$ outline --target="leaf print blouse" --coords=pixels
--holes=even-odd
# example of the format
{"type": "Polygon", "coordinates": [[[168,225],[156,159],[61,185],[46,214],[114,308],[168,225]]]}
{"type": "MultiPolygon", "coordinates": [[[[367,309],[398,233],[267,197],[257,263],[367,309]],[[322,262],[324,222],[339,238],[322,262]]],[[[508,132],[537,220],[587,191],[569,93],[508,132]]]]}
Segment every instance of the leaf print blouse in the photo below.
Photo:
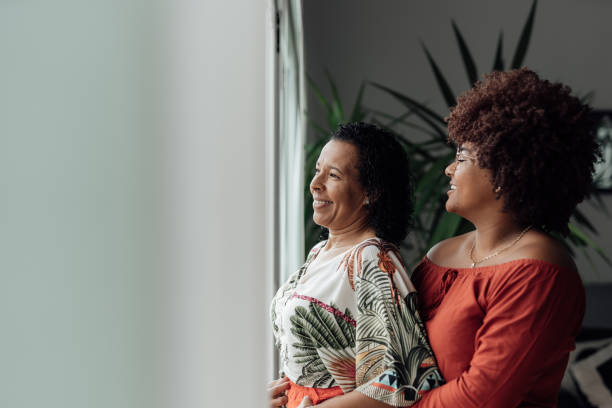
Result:
{"type": "Polygon", "coordinates": [[[271,310],[275,339],[281,355],[281,369],[293,383],[303,387],[328,388],[339,386],[344,393],[356,390],[370,397],[393,406],[409,406],[416,402],[423,393],[443,383],[428,342],[424,326],[417,312],[415,290],[407,275],[396,247],[378,238],[370,238],[333,258],[311,265],[325,241],[318,244],[310,251],[305,264],[280,287],[272,302],[271,310]]]}

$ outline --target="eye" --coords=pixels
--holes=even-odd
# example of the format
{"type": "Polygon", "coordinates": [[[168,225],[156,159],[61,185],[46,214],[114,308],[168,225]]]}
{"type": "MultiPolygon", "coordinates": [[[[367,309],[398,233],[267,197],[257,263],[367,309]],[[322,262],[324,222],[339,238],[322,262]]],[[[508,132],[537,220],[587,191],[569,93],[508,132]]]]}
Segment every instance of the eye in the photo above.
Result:
{"type": "Polygon", "coordinates": [[[316,169],[315,167],[314,174],[318,174],[320,171],[317,167],[316,169]]]}
{"type": "Polygon", "coordinates": [[[340,178],[339,177],[338,175],[334,173],[330,173],[330,177],[336,178],[340,178]]]}

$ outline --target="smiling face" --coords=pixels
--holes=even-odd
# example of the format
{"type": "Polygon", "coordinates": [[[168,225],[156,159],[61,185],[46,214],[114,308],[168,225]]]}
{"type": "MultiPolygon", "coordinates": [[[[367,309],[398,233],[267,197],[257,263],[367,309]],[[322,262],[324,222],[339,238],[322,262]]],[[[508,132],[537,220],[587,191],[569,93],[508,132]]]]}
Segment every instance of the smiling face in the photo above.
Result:
{"type": "Polygon", "coordinates": [[[365,223],[367,217],[367,213],[365,208],[366,194],[360,183],[357,166],[358,162],[358,152],[356,147],[350,143],[331,139],[323,148],[316,164],[315,174],[310,184],[310,190],[314,200],[313,205],[314,210],[313,219],[316,224],[328,228],[331,232],[344,230],[365,223]]]}
{"type": "Polygon", "coordinates": [[[492,185],[490,181],[491,177],[491,171],[478,166],[476,155],[477,150],[472,143],[466,142],[458,148],[456,159],[445,169],[445,173],[450,179],[450,188],[448,192],[448,199],[445,206],[447,211],[455,213],[473,222],[475,217],[484,216],[490,211],[502,211],[503,200],[497,198],[492,185]]]}

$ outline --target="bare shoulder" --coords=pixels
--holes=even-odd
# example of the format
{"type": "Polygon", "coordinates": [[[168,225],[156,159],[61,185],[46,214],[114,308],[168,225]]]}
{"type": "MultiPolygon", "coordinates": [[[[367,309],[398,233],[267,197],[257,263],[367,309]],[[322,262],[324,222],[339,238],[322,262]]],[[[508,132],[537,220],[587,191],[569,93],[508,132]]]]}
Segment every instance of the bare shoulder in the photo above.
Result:
{"type": "Polygon", "coordinates": [[[525,235],[524,239],[513,255],[518,258],[535,259],[547,262],[566,269],[576,270],[576,266],[569,252],[563,243],[551,236],[540,231],[531,231],[525,235]]]}
{"type": "Polygon", "coordinates": [[[466,242],[473,233],[473,231],[461,235],[443,240],[432,247],[427,253],[427,258],[438,265],[450,265],[457,264],[454,258],[459,254],[464,253],[466,248],[466,242]]]}

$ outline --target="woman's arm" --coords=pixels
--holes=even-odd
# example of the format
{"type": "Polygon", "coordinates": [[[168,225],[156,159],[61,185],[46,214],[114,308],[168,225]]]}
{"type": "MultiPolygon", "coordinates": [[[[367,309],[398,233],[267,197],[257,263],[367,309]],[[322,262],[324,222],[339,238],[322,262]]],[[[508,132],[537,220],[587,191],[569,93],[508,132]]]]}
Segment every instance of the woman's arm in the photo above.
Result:
{"type": "Polygon", "coordinates": [[[524,399],[527,393],[542,381],[556,381],[555,374],[561,379],[559,364],[573,347],[573,341],[581,322],[584,311],[584,293],[577,275],[574,271],[531,265],[511,273],[489,289],[487,311],[474,342],[475,352],[468,369],[456,379],[427,393],[415,406],[422,408],[454,406],[467,408],[476,407],[514,408],[524,399]]]}
{"type": "Polygon", "coordinates": [[[445,382],[437,368],[427,337],[424,326],[418,315],[415,291],[395,251],[382,241],[375,245],[368,245],[356,259],[353,268],[356,272],[354,282],[357,307],[355,348],[356,352],[355,377],[356,390],[333,402],[338,405],[348,401],[357,401],[371,407],[406,406],[413,405],[423,393],[445,382]]]}
{"type": "Polygon", "coordinates": [[[357,407],[362,408],[388,408],[392,406],[364,395],[358,391],[353,391],[346,394],[329,399],[315,406],[325,408],[353,408],[357,407]]]}

